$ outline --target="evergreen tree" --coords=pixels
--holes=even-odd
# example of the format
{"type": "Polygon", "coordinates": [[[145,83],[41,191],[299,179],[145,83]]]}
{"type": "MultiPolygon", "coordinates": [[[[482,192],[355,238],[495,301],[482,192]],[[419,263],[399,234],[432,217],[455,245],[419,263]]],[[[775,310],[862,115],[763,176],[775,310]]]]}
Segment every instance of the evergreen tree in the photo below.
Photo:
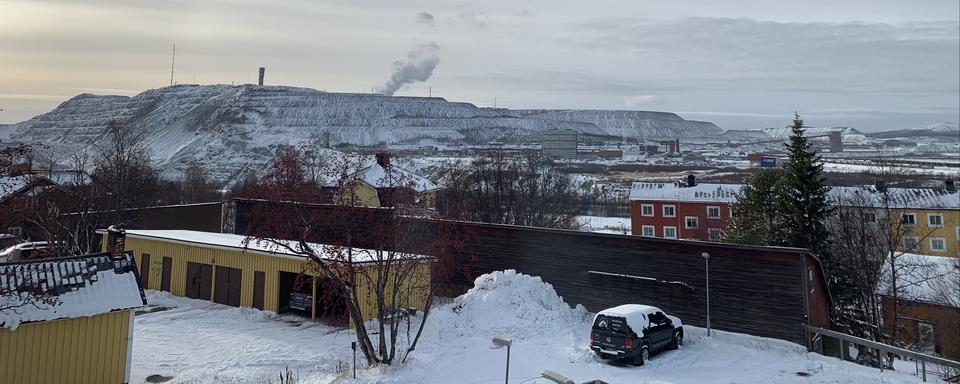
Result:
{"type": "Polygon", "coordinates": [[[733,205],[731,218],[725,236],[725,240],[732,243],[756,245],[784,245],[784,215],[777,209],[784,194],[784,171],[780,169],[764,169],[752,176],[749,181],[745,183],[738,199],[733,205]]]}
{"type": "Polygon", "coordinates": [[[786,146],[789,156],[784,171],[784,190],[785,194],[781,200],[782,213],[784,217],[784,245],[811,249],[817,255],[829,266],[830,262],[828,233],[825,223],[832,210],[828,197],[830,187],[825,184],[825,179],[822,174],[823,168],[822,158],[813,150],[812,145],[804,135],[803,121],[796,113],[792,127],[792,133],[786,146]]]}

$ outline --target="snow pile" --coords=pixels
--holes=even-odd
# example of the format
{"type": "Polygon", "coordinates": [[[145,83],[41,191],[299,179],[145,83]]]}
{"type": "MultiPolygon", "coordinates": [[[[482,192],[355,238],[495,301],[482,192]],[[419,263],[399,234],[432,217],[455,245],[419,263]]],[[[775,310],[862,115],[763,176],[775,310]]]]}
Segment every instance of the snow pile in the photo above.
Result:
{"type": "Polygon", "coordinates": [[[534,340],[569,333],[573,327],[584,321],[588,314],[585,308],[579,305],[572,309],[555,291],[552,285],[545,282],[540,278],[519,273],[514,270],[494,272],[480,276],[475,281],[475,286],[457,299],[451,310],[444,314],[453,324],[452,330],[463,334],[498,335],[506,335],[516,340],[534,340]]]}

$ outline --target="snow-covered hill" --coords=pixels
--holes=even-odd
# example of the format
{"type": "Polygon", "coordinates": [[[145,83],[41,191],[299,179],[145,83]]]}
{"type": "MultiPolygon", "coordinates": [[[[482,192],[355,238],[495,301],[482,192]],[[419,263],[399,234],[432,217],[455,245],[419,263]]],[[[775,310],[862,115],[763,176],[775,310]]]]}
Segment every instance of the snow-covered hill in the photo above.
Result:
{"type": "Polygon", "coordinates": [[[102,140],[108,121],[117,120],[134,129],[142,129],[153,158],[161,169],[171,174],[181,171],[193,160],[205,165],[218,180],[230,182],[248,169],[260,170],[268,163],[277,144],[320,144],[328,132],[332,144],[345,143],[361,145],[435,143],[483,144],[492,141],[508,142],[539,141],[539,133],[544,129],[571,128],[590,136],[665,138],[700,136],[719,133],[721,129],[710,123],[685,120],[672,113],[633,111],[550,110],[520,111],[487,108],[433,97],[400,97],[369,94],[331,93],[305,88],[274,86],[178,85],[143,92],[133,97],[81,94],[63,103],[52,111],[11,126],[13,140],[43,143],[61,155],[86,150],[102,140]]]}

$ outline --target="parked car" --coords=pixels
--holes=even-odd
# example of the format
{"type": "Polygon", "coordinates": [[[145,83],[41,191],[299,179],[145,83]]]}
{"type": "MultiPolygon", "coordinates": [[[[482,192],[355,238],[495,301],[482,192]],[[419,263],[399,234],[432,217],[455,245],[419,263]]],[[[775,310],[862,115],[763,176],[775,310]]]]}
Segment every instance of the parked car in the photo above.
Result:
{"type": "Polygon", "coordinates": [[[52,257],[52,251],[50,248],[50,243],[45,241],[38,242],[27,242],[14,245],[0,251],[0,262],[8,262],[39,259],[52,257]]]}
{"type": "Polygon", "coordinates": [[[643,365],[649,358],[650,354],[666,349],[676,349],[682,344],[684,336],[681,319],[667,314],[658,308],[646,305],[632,304],[627,304],[600,311],[595,317],[590,336],[590,347],[600,358],[607,359],[625,360],[637,365],[643,365]]]}

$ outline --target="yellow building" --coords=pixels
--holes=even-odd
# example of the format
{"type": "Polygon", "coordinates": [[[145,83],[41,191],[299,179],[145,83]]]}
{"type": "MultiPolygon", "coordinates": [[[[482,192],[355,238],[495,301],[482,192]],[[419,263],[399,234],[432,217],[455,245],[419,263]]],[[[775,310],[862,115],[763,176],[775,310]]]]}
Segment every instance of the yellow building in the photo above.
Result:
{"type": "MultiPolygon", "coordinates": [[[[233,306],[250,307],[277,312],[295,312],[313,318],[324,317],[330,320],[346,323],[348,318],[340,303],[339,292],[329,286],[306,258],[273,245],[255,241],[245,244],[245,237],[239,235],[181,230],[127,230],[124,247],[132,252],[141,270],[144,288],[170,292],[174,295],[206,300],[233,306]]],[[[423,309],[431,278],[428,258],[417,257],[406,263],[413,275],[401,289],[407,292],[399,295],[394,307],[423,309]]],[[[373,251],[355,249],[358,281],[357,294],[364,320],[375,318],[378,312],[372,286],[361,277],[375,275],[376,264],[370,259],[373,251]]],[[[333,259],[330,247],[312,243],[313,248],[321,257],[333,259]]]]}
{"type": "MultiPolygon", "coordinates": [[[[896,217],[900,217],[903,239],[899,242],[901,251],[920,254],[942,256],[960,257],[960,208],[943,207],[937,208],[904,207],[895,210],[896,217]]],[[[953,197],[957,198],[960,205],[960,197],[954,193],[953,197]]]]}
{"type": "Polygon", "coordinates": [[[146,304],[131,254],[119,255],[115,258],[105,253],[77,257],[6,263],[0,264],[0,383],[33,384],[49,384],[72,383],[80,384],[129,383],[133,327],[133,310],[146,304]],[[26,296],[16,293],[30,290],[39,294],[26,296]]]}
{"type": "Polygon", "coordinates": [[[898,251],[926,255],[960,257],[960,195],[952,183],[948,182],[945,188],[938,189],[928,188],[886,188],[873,186],[867,187],[835,187],[831,190],[834,195],[834,201],[842,201],[841,209],[861,209],[866,207],[874,211],[875,220],[881,220],[884,216],[891,220],[890,231],[892,236],[899,237],[898,251]]]}
{"type": "MultiPolygon", "coordinates": [[[[333,191],[340,204],[352,199],[359,205],[370,207],[379,207],[396,206],[402,204],[412,204],[418,208],[435,209],[437,204],[437,194],[440,189],[438,185],[432,181],[396,165],[392,165],[390,161],[391,157],[388,153],[378,153],[375,161],[352,172],[346,177],[346,185],[340,188],[351,191],[333,191]]],[[[332,181],[323,186],[328,189],[337,189],[342,181],[332,181]]]]}

